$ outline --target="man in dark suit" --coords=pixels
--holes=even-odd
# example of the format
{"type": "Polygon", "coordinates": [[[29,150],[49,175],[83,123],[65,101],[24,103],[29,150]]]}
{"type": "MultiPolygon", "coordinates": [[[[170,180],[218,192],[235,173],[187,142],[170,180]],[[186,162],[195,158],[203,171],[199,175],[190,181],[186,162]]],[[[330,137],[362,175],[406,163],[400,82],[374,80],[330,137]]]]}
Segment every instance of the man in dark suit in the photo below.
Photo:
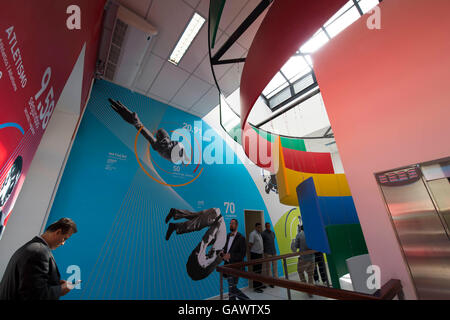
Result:
{"type": "MultiPolygon", "coordinates": [[[[226,244],[223,250],[223,258],[225,262],[224,264],[230,264],[239,262],[243,261],[246,255],[246,242],[244,237],[237,231],[238,222],[235,218],[230,221],[230,232],[227,236],[226,244]]],[[[237,288],[239,277],[229,275],[227,278],[229,286],[229,300],[236,300],[236,298],[243,300],[250,300],[250,298],[237,288]]]]}
{"type": "Polygon", "coordinates": [[[37,236],[16,251],[11,258],[7,266],[0,285],[0,300],[56,300],[70,291],[73,287],[64,280],[61,280],[59,272],[51,251],[64,244],[67,239],[69,239],[72,234],[77,232],[76,224],[69,218],[63,218],[49,226],[41,236],[37,236]]]}

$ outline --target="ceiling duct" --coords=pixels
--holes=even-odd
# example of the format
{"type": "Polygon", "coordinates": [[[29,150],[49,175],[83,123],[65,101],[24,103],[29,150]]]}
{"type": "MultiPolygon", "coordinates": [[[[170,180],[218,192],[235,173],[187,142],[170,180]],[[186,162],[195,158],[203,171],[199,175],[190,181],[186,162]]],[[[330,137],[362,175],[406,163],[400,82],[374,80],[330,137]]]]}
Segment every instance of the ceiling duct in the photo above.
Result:
{"type": "Polygon", "coordinates": [[[111,1],[106,4],[103,25],[102,35],[97,67],[97,77],[105,79],[127,88],[133,89],[134,83],[140,69],[141,65],[152,39],[157,33],[157,29],[147,21],[145,19],[116,2],[111,1]]]}

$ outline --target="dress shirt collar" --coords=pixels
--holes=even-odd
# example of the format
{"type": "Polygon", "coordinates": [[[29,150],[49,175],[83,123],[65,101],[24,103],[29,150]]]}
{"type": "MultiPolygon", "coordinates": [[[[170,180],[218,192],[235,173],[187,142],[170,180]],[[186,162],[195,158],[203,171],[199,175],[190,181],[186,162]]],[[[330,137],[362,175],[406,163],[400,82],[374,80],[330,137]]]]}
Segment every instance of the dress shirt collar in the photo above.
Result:
{"type": "Polygon", "coordinates": [[[40,235],[38,235],[37,238],[41,239],[46,245],[46,246],[50,248],[46,240],[40,235]]]}

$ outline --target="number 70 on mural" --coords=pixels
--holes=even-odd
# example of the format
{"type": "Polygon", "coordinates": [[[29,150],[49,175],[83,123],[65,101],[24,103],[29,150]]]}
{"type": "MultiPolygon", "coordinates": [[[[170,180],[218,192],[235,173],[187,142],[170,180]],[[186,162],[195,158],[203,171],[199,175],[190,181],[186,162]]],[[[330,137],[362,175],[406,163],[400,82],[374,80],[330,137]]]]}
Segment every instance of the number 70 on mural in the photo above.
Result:
{"type": "Polygon", "coordinates": [[[235,213],[235,206],[234,202],[224,202],[225,209],[225,213],[235,213]]]}

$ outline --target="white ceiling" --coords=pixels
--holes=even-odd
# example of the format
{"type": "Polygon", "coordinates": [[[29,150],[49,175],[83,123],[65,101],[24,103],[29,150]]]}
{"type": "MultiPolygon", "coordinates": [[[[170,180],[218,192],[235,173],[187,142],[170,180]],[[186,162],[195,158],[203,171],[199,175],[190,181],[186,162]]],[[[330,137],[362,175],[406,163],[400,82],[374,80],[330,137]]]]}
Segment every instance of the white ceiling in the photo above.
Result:
{"type": "MultiPolygon", "coordinates": [[[[168,61],[169,56],[195,11],[208,20],[209,0],[118,0],[119,3],[142,17],[158,29],[158,34],[152,38],[139,70],[132,89],[140,93],[195,115],[202,117],[219,104],[218,92],[212,75],[208,52],[207,20],[177,67],[168,61]]],[[[229,37],[258,4],[261,0],[227,0],[225,6],[219,27],[214,53],[229,37]]],[[[226,96],[239,87],[240,75],[242,71],[242,64],[215,66],[217,80],[223,92],[226,96]]],[[[227,59],[245,57],[251,42],[264,15],[262,15],[236,42],[222,59],[227,59]]]]}

